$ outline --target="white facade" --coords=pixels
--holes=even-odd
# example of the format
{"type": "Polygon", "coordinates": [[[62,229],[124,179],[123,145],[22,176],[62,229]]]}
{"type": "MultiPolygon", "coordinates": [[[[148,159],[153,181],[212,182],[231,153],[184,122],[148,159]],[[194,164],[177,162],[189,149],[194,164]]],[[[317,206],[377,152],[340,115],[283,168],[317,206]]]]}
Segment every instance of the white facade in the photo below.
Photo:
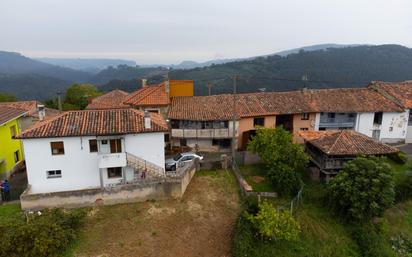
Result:
{"type": "Polygon", "coordinates": [[[126,158],[126,152],[148,161],[160,167],[164,168],[164,133],[147,133],[105,137],[71,137],[49,138],[23,139],[24,150],[25,154],[28,179],[31,194],[40,193],[58,192],[76,190],[99,188],[108,184],[117,183],[122,179],[129,179],[133,174],[133,169],[127,167],[126,158]],[[56,155],[52,155],[51,146],[51,142],[59,142],[60,140],[64,145],[64,154],[56,155]],[[107,167],[122,167],[122,178],[108,178],[107,167]],[[117,153],[110,153],[110,139],[120,139],[121,143],[121,152],[117,153]],[[90,152],[89,141],[93,139],[98,141],[98,152],[90,152]],[[47,171],[52,171],[55,170],[61,170],[61,177],[49,178],[47,171]]]}
{"type": "MultiPolygon", "coordinates": [[[[371,112],[357,113],[355,125],[354,130],[370,137],[373,137],[383,142],[390,143],[399,143],[404,142],[407,137],[408,125],[408,111],[399,113],[397,112],[386,112],[382,113],[381,123],[377,124],[374,122],[375,118],[375,113],[371,112]]],[[[315,130],[319,130],[319,125],[320,115],[318,112],[316,115],[315,130]]],[[[410,136],[412,141],[412,132],[410,136]]],[[[412,131],[412,126],[411,128],[411,133],[412,131]]]]}

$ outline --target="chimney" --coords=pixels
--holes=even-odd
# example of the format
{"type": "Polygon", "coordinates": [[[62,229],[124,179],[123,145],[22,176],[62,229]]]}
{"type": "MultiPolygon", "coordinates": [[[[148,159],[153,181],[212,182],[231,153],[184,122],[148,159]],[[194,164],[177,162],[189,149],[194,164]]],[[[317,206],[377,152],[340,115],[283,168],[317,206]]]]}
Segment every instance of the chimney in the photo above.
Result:
{"type": "Polygon", "coordinates": [[[142,87],[146,87],[147,85],[147,79],[142,79],[142,87]]]}
{"type": "Polygon", "coordinates": [[[145,111],[144,114],[144,125],[145,129],[151,129],[151,122],[150,113],[147,111],[145,111]]]}
{"type": "Polygon", "coordinates": [[[39,118],[40,121],[43,121],[46,115],[45,110],[45,106],[40,104],[37,106],[39,118]]]}
{"type": "Polygon", "coordinates": [[[170,80],[166,80],[165,83],[165,90],[168,95],[170,95],[170,80]]]}

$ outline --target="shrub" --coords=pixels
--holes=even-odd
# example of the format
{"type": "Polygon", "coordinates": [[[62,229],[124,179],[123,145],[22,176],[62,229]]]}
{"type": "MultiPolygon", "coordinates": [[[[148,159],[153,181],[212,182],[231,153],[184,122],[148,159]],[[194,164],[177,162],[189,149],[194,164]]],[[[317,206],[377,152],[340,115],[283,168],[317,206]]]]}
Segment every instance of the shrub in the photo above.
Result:
{"type": "Polygon", "coordinates": [[[355,228],[352,234],[354,239],[357,243],[361,252],[362,256],[367,257],[389,257],[393,256],[389,247],[386,243],[384,237],[382,236],[382,232],[380,226],[367,223],[367,224],[362,225],[355,228]]]}
{"type": "Polygon", "coordinates": [[[412,171],[406,171],[406,172],[400,175],[399,176],[395,186],[395,197],[396,201],[403,201],[408,199],[412,197],[412,171]]]}
{"type": "Polygon", "coordinates": [[[393,204],[394,200],[394,183],[393,172],[391,166],[385,162],[383,158],[371,157],[367,158],[363,157],[359,157],[354,160],[346,163],[342,171],[334,178],[330,182],[328,186],[329,193],[331,198],[331,202],[335,209],[350,219],[354,219],[358,221],[364,221],[376,216],[381,216],[385,210],[393,204]]]}
{"type": "Polygon", "coordinates": [[[237,220],[234,239],[234,256],[237,257],[254,256],[253,253],[256,246],[255,239],[256,241],[254,230],[252,223],[248,220],[247,216],[250,215],[246,212],[242,213],[237,220]]]}
{"type": "Polygon", "coordinates": [[[401,152],[393,153],[388,155],[388,158],[399,164],[404,164],[408,161],[408,157],[405,153],[400,151],[401,152]]]}
{"type": "Polygon", "coordinates": [[[0,226],[0,230],[2,237],[0,240],[0,256],[15,257],[30,257],[39,256],[46,257],[59,256],[69,244],[71,240],[75,239],[76,235],[76,231],[79,227],[85,215],[84,211],[78,210],[70,212],[65,212],[59,209],[46,210],[40,215],[35,214],[29,215],[28,221],[21,220],[10,222],[0,226]]]}
{"type": "Polygon", "coordinates": [[[302,146],[293,143],[292,138],[293,138],[292,134],[281,127],[271,129],[265,128],[258,128],[257,133],[250,142],[247,149],[258,154],[268,170],[268,175],[275,187],[278,193],[282,194],[295,194],[300,186],[300,172],[302,172],[308,163],[309,159],[302,146]]]}
{"type": "Polygon", "coordinates": [[[299,225],[288,211],[278,212],[272,205],[266,201],[263,201],[259,206],[259,212],[255,215],[249,215],[247,216],[250,221],[258,232],[263,238],[269,239],[273,239],[277,241],[282,240],[290,241],[297,240],[299,236],[300,231],[300,227],[299,225]]]}

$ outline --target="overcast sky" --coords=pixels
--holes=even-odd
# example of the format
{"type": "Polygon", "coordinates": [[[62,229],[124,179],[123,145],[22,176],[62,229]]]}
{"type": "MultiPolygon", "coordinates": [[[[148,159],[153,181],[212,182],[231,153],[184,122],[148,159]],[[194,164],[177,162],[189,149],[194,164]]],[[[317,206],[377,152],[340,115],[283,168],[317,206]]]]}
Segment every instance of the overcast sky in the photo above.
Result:
{"type": "Polygon", "coordinates": [[[245,57],[268,54],[287,49],[316,44],[325,43],[357,44],[362,43],[375,44],[394,43],[412,47],[412,0],[234,0],[68,0],[0,0],[0,50],[20,52],[28,56],[37,57],[89,57],[122,58],[135,60],[138,64],[178,63],[184,60],[204,61],[219,58],[245,57]]]}

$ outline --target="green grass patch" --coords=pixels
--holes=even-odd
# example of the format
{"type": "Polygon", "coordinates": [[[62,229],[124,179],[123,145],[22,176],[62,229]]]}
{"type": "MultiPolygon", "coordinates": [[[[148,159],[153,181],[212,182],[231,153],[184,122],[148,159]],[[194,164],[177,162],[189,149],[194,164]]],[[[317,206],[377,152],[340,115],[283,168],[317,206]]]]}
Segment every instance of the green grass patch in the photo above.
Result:
{"type": "Polygon", "coordinates": [[[0,205],[0,224],[3,223],[5,223],[9,221],[14,219],[21,218],[22,213],[21,209],[20,204],[8,204],[6,205],[0,205]]]}
{"type": "Polygon", "coordinates": [[[393,168],[395,177],[395,180],[399,178],[400,176],[406,172],[406,171],[411,170],[410,163],[410,161],[406,162],[405,164],[401,164],[394,161],[388,158],[387,161],[388,164],[393,168]]]}
{"type": "Polygon", "coordinates": [[[239,167],[240,170],[244,178],[253,189],[253,191],[258,192],[273,192],[274,190],[273,186],[270,180],[266,175],[264,165],[259,164],[261,165],[243,165],[239,167]]]}

